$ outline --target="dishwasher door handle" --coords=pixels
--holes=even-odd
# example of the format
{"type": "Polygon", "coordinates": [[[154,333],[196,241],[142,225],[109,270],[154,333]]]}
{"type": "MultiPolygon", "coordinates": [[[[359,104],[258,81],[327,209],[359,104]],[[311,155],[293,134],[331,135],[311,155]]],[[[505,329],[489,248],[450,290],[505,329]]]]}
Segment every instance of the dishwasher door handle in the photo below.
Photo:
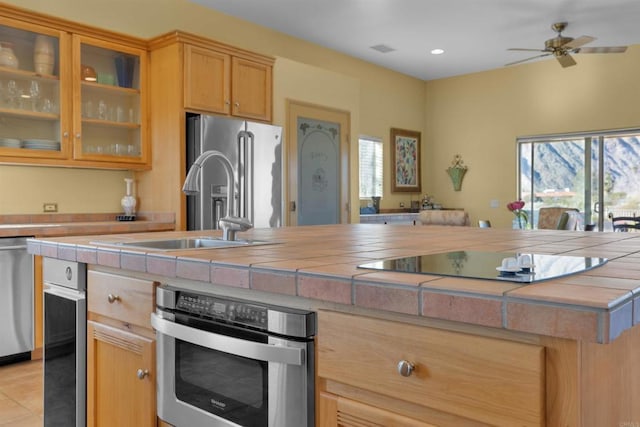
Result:
{"type": "Polygon", "coordinates": [[[27,248],[27,246],[25,245],[13,245],[11,246],[0,246],[0,250],[22,250],[27,248]]]}
{"type": "Polygon", "coordinates": [[[293,348],[255,342],[236,338],[182,325],[162,318],[153,312],[151,315],[151,323],[155,330],[163,334],[185,341],[211,349],[256,360],[294,365],[302,365],[304,361],[304,350],[301,348],[293,348]]]}

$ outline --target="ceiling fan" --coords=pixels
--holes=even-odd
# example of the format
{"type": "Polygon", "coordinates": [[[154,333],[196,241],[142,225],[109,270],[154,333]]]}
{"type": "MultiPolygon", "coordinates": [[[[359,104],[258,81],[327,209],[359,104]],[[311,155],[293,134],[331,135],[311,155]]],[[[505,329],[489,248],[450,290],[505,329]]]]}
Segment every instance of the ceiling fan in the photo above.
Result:
{"type": "Polygon", "coordinates": [[[556,37],[546,40],[544,49],[511,48],[510,51],[524,51],[543,52],[543,54],[517,61],[506,64],[506,66],[517,64],[542,57],[553,55],[558,61],[563,68],[575,65],[577,64],[570,54],[585,53],[622,53],[626,51],[627,46],[605,47],[581,47],[595,40],[596,38],[584,35],[577,38],[566,37],[561,34],[568,24],[567,22],[558,22],[551,25],[552,30],[558,33],[556,37]]]}

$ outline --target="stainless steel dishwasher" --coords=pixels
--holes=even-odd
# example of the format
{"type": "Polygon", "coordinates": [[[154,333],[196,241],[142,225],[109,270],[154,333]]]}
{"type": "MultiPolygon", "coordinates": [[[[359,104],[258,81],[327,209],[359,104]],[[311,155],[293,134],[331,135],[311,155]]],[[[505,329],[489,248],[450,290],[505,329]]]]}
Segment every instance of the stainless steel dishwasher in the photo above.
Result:
{"type": "Polygon", "coordinates": [[[12,237],[10,238],[0,238],[0,364],[30,359],[30,353],[33,349],[33,308],[34,302],[33,295],[34,291],[33,280],[33,256],[28,253],[26,247],[26,237],[12,237]]]}

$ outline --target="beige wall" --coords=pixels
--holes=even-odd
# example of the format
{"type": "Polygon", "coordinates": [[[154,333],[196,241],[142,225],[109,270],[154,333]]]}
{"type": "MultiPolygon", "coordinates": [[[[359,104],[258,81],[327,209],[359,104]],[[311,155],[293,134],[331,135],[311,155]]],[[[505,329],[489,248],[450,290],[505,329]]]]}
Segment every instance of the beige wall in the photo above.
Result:
{"type": "Polygon", "coordinates": [[[509,226],[512,216],[504,205],[516,198],[516,137],[520,136],[619,128],[640,127],[640,85],[637,80],[640,73],[640,46],[635,45],[622,55],[576,55],[577,66],[563,69],[553,60],[539,62],[454,78],[428,82],[426,98],[426,137],[428,144],[424,159],[427,190],[446,205],[464,207],[470,211],[473,225],[480,219],[488,219],[500,226],[509,226]],[[460,192],[454,192],[449,178],[445,171],[456,154],[460,154],[469,168],[460,192]],[[499,208],[490,208],[491,199],[499,201],[499,208]]]}
{"type": "Polygon", "coordinates": [[[0,165],[0,214],[30,214],[43,213],[43,203],[58,203],[58,213],[109,213],[121,211],[120,201],[126,190],[124,177],[130,177],[131,173],[124,171],[94,171],[79,169],[73,169],[42,167],[27,167],[0,165]]]}

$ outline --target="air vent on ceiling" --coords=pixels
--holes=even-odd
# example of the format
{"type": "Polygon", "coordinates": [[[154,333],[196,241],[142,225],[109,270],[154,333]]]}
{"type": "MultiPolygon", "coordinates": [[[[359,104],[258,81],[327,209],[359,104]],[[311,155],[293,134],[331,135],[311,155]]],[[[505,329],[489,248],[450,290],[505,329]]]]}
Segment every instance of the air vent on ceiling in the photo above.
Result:
{"type": "Polygon", "coordinates": [[[377,44],[379,45],[371,46],[370,48],[379,52],[383,53],[387,53],[397,50],[395,49],[383,44],[377,44]]]}

